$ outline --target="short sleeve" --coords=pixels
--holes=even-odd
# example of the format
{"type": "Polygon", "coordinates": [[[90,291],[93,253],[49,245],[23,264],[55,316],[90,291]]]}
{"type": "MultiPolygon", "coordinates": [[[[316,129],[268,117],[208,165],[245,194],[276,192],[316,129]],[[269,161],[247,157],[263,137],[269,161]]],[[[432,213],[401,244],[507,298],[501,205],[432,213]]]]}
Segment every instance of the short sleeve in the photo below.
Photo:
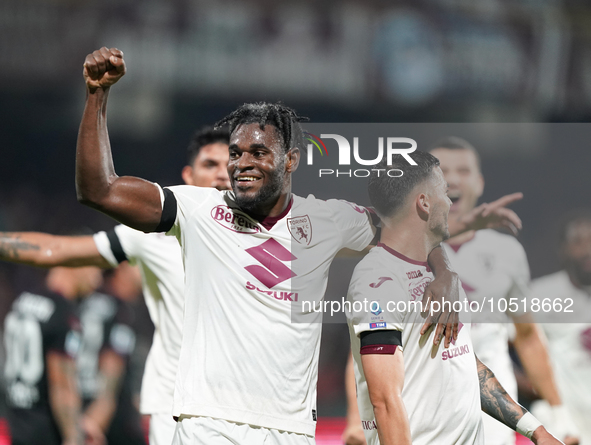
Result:
{"type": "Polygon", "coordinates": [[[163,188],[165,197],[164,204],[163,215],[166,210],[167,204],[169,209],[175,208],[173,212],[171,209],[167,220],[167,224],[163,226],[161,231],[170,236],[174,236],[180,239],[180,235],[183,227],[188,219],[196,213],[208,200],[213,194],[221,192],[214,188],[182,185],[163,188]],[[172,219],[174,214],[174,220],[172,219]]]}
{"type": "Polygon", "coordinates": [[[347,303],[351,303],[346,308],[346,313],[349,324],[358,337],[362,332],[380,330],[395,330],[402,331],[407,313],[408,294],[396,278],[390,275],[367,269],[361,274],[356,272],[349,288],[347,303]]]}
{"type": "Polygon", "coordinates": [[[59,302],[56,307],[54,312],[47,324],[45,338],[46,350],[61,353],[75,359],[79,349],[81,340],[80,324],[75,314],[74,308],[65,302],[59,302]]]}
{"type": "Polygon", "coordinates": [[[326,203],[331,207],[333,214],[333,221],[335,221],[336,227],[341,236],[341,248],[347,248],[358,251],[365,249],[370,244],[374,237],[376,229],[372,223],[372,216],[370,211],[366,208],[350,202],[341,200],[330,200],[326,203]]]}
{"type": "Polygon", "coordinates": [[[102,231],[93,235],[93,239],[98,250],[101,256],[108,262],[110,266],[114,268],[118,266],[119,262],[113,253],[107,232],[102,231]]]}

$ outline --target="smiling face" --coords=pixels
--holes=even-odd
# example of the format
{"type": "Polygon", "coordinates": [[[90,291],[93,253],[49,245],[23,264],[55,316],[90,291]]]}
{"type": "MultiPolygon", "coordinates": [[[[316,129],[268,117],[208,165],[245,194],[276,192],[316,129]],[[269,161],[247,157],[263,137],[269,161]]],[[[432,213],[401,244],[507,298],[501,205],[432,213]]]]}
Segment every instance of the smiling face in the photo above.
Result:
{"type": "Polygon", "coordinates": [[[284,209],[291,185],[290,174],[297,166],[298,154],[297,149],[293,149],[286,153],[281,143],[281,138],[276,128],[272,125],[266,125],[263,131],[258,123],[239,125],[233,132],[230,139],[228,171],[232,189],[235,195],[236,203],[245,211],[259,215],[265,215],[274,216],[284,209]]]}
{"type": "Polygon", "coordinates": [[[448,185],[448,194],[452,203],[450,210],[450,214],[455,217],[461,216],[469,212],[475,207],[477,202],[483,191],[484,181],[481,173],[476,155],[471,149],[456,149],[436,148],[430,151],[433,155],[439,159],[442,172],[448,185]]]}

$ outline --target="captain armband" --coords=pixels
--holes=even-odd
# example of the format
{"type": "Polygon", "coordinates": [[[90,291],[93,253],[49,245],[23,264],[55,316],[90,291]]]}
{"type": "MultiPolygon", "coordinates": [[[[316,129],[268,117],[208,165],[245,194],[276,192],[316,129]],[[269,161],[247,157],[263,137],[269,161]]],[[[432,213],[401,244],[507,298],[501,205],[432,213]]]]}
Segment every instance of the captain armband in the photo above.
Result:
{"type": "Polygon", "coordinates": [[[361,346],[360,353],[361,355],[370,354],[394,354],[398,346],[402,346],[401,335],[401,331],[393,330],[378,330],[380,331],[363,332],[360,334],[361,346]]]}

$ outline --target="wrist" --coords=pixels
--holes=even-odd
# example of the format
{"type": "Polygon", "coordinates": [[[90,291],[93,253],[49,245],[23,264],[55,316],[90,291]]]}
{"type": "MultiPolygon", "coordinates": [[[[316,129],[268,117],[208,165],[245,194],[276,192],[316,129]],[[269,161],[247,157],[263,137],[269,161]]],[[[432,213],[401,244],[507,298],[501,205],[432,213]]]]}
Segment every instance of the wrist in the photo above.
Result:
{"type": "Polygon", "coordinates": [[[526,412],[517,423],[516,427],[516,431],[528,438],[533,440],[534,434],[539,432],[540,428],[545,431],[540,421],[534,417],[530,412],[526,412]]]}
{"type": "Polygon", "coordinates": [[[107,98],[110,87],[94,87],[87,85],[87,102],[104,102],[107,98]]]}
{"type": "Polygon", "coordinates": [[[532,443],[537,444],[540,439],[545,435],[549,434],[545,428],[541,425],[532,433],[531,439],[532,443]]]}

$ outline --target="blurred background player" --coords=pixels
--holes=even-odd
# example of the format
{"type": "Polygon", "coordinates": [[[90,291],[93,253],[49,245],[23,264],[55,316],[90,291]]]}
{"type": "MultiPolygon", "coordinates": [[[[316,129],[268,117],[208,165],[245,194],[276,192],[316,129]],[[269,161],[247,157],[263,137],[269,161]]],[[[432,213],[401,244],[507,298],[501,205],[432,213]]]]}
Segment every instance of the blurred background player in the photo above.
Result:
{"type": "MultiPolygon", "coordinates": [[[[459,335],[449,350],[432,343],[433,331],[424,336],[419,332],[424,319],[422,308],[409,304],[420,299],[425,288],[432,279],[432,273],[426,261],[429,252],[450,236],[447,221],[451,202],[447,194],[447,185],[437,159],[432,154],[415,151],[412,156],[417,165],[414,169],[394,162],[393,167],[404,169],[404,175],[396,178],[375,175],[370,178],[368,190],[371,201],[382,222],[380,242],[356,267],[349,288],[348,298],[354,309],[357,302],[361,309],[347,311],[358,393],[358,404],[365,436],[369,445],[452,444],[484,444],[484,432],[480,410],[533,439],[535,443],[559,444],[532,415],[514,401],[504,390],[492,372],[476,358],[470,337],[471,328],[468,313],[461,314],[459,335]],[[372,301],[370,309],[363,309],[363,301],[372,301]]],[[[460,297],[463,302],[467,297],[462,290],[460,297]]]]}
{"type": "MultiPolygon", "coordinates": [[[[130,295],[123,292],[117,292],[123,281],[127,285],[134,282],[134,269],[125,263],[106,283],[110,290],[119,293],[118,298],[98,291],[86,295],[79,303],[78,312],[82,330],[82,338],[80,350],[77,357],[78,379],[83,406],[83,422],[87,430],[104,432],[108,445],[144,445],[145,441],[138,409],[134,406],[131,384],[130,359],[135,347],[136,337],[132,326],[134,315],[129,303],[121,299],[120,295],[130,295]]],[[[77,269],[60,267],[51,271],[59,271],[61,281],[66,284],[74,279],[77,269]]],[[[100,268],[92,268],[100,275],[100,268]]]]}
{"type": "MultiPolygon", "coordinates": [[[[176,424],[171,415],[174,386],[179,354],[183,313],[184,271],[180,247],[176,239],[159,234],[146,234],[121,225],[108,232],[101,232],[93,236],[70,237],[36,233],[0,233],[0,260],[43,267],[95,265],[101,267],[115,267],[126,260],[140,268],[145,300],[155,328],[152,345],[146,362],[142,384],[140,410],[142,414],[150,415],[150,444],[155,445],[170,445],[176,424]]],[[[195,133],[187,149],[187,163],[180,172],[185,184],[203,187],[214,187],[220,190],[229,189],[229,178],[227,173],[229,132],[226,128],[204,127],[195,133]]]]}
{"type": "MultiPolygon", "coordinates": [[[[548,425],[563,440],[568,432],[560,425],[568,423],[554,380],[543,336],[530,314],[523,312],[523,299],[527,297],[530,275],[525,251],[519,242],[512,236],[500,233],[494,230],[487,229],[476,231],[468,231],[447,240],[444,245],[453,268],[459,275],[468,298],[486,305],[477,323],[473,323],[472,338],[476,355],[492,370],[501,384],[513,398],[517,400],[517,385],[507,344],[511,339],[526,372],[539,395],[548,401],[555,411],[555,421],[548,425]],[[514,303],[516,311],[499,311],[499,299],[514,303]],[[515,328],[514,338],[510,339],[510,325],[512,321],[515,328]],[[493,311],[489,302],[493,300],[493,311]]],[[[460,219],[473,210],[484,190],[484,179],[481,172],[479,155],[472,145],[459,137],[447,137],[436,142],[430,152],[438,159],[449,188],[448,194],[452,202],[448,218],[460,219]]],[[[516,443],[514,432],[489,416],[483,416],[485,429],[486,445],[507,445],[516,443]]],[[[508,303],[505,307],[512,308],[508,303]]]]}
{"type": "Polygon", "coordinates": [[[7,389],[8,419],[13,445],[83,445],[84,439],[80,425],[80,397],[77,389],[75,357],[80,343],[79,326],[72,300],[100,283],[100,275],[96,276],[90,267],[77,270],[80,285],[67,288],[58,286],[55,273],[50,273],[47,279],[47,286],[51,292],[21,294],[13,303],[11,312],[7,316],[4,323],[6,358],[4,373],[7,389]]]}
{"type": "MultiPolygon", "coordinates": [[[[560,316],[557,312],[545,313],[541,311],[536,314],[536,320],[540,322],[548,340],[550,354],[561,396],[570,416],[578,430],[581,445],[591,444],[591,322],[576,323],[560,316]]],[[[571,214],[564,223],[560,233],[560,258],[563,269],[558,272],[533,280],[531,290],[531,297],[539,300],[560,298],[564,302],[568,298],[573,298],[573,306],[586,315],[591,314],[591,210],[586,210],[571,214]]],[[[544,403],[536,402],[532,409],[541,418],[547,416],[552,417],[544,403]]]]}

